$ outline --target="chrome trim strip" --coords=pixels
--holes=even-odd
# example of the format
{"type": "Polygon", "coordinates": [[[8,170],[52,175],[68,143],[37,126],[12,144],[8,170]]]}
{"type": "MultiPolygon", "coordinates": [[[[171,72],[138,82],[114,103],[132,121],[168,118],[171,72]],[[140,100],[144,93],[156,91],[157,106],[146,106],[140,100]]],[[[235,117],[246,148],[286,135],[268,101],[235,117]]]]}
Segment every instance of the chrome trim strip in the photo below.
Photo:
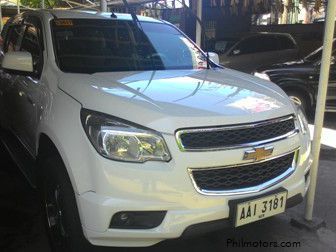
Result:
{"type": "Polygon", "coordinates": [[[227,150],[234,149],[243,148],[261,145],[266,144],[285,139],[290,138],[294,136],[299,133],[299,129],[295,122],[296,117],[293,115],[288,116],[269,120],[250,124],[235,125],[231,126],[213,127],[208,128],[186,129],[176,130],[175,136],[178,146],[181,151],[196,151],[200,152],[207,151],[212,151],[227,150]],[[220,131],[231,130],[244,129],[263,126],[267,125],[281,122],[293,119],[294,121],[295,129],[283,135],[269,139],[247,143],[242,144],[230,145],[221,147],[209,148],[186,148],[182,143],[180,136],[185,133],[205,132],[220,131]]]}
{"type": "Polygon", "coordinates": [[[274,185],[279,183],[284,180],[292,174],[295,170],[297,166],[299,154],[299,148],[296,149],[289,152],[260,161],[256,162],[252,162],[240,164],[224,166],[220,167],[198,168],[188,168],[188,172],[191,178],[192,183],[198,193],[209,196],[221,196],[240,195],[252,193],[256,193],[264,190],[274,185]],[[195,180],[192,172],[195,170],[199,170],[202,169],[207,170],[222,169],[236,167],[244,166],[254,164],[262,163],[291,154],[294,153],[294,156],[292,164],[285,172],[278,176],[268,181],[256,186],[239,189],[215,191],[211,190],[206,190],[199,188],[195,180]]]}

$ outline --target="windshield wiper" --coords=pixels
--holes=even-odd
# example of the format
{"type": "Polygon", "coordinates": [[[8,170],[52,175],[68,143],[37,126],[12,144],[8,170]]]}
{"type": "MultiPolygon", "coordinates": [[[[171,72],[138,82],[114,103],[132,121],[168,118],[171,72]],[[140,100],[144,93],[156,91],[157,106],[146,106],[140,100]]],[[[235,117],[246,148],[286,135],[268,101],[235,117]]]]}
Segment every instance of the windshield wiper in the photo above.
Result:
{"type": "Polygon", "coordinates": [[[208,46],[208,40],[209,40],[205,32],[205,29],[204,24],[200,18],[193,12],[191,8],[186,5],[185,1],[177,0],[177,1],[193,15],[198,23],[200,24],[201,28],[201,36],[204,38],[203,45],[206,51],[206,57],[207,69],[210,69],[210,60],[208,46]]]}
{"type": "Polygon", "coordinates": [[[141,32],[144,32],[140,22],[135,12],[131,9],[129,4],[128,4],[127,0],[122,0],[125,6],[130,12],[132,19],[137,28],[140,29],[141,32]]]}
{"type": "MultiPolygon", "coordinates": [[[[137,41],[139,44],[139,40],[140,42],[142,36],[143,36],[149,41],[148,37],[144,31],[140,21],[137,16],[135,12],[132,9],[127,1],[128,0],[122,0],[124,5],[129,11],[131,15],[132,19],[133,22],[136,28],[137,32],[136,31],[137,37],[137,41]]],[[[156,65],[154,63],[152,57],[150,59],[152,67],[150,68],[154,69],[156,65]]],[[[137,46],[137,42],[136,45],[134,46],[137,46]]]]}

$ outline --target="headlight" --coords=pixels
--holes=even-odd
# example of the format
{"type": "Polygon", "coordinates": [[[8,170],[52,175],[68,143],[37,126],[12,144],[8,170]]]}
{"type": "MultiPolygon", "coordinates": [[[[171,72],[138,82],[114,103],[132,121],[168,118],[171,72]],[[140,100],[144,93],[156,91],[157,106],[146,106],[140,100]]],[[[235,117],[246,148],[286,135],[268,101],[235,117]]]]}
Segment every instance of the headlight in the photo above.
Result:
{"type": "Polygon", "coordinates": [[[299,124],[303,134],[306,134],[308,131],[309,133],[308,122],[304,113],[301,108],[301,107],[296,104],[295,105],[297,109],[297,116],[299,124]]]}
{"type": "Polygon", "coordinates": [[[165,142],[162,136],[158,132],[132,125],[133,124],[101,113],[83,109],[81,111],[81,119],[86,133],[96,150],[104,157],[115,160],[133,162],[138,162],[142,163],[149,160],[162,161],[169,161],[171,157],[165,142]]]}
{"type": "Polygon", "coordinates": [[[269,76],[265,73],[263,73],[255,72],[254,75],[255,76],[265,80],[270,81],[270,80],[269,76]]]}

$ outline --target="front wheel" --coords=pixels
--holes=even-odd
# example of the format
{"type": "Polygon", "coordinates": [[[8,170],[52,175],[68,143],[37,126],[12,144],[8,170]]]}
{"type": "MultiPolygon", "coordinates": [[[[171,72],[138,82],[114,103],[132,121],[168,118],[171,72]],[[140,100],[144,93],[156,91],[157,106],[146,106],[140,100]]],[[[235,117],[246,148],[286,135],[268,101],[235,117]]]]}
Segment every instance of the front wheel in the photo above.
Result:
{"type": "Polygon", "coordinates": [[[62,160],[58,156],[49,158],[39,162],[40,170],[39,184],[46,229],[52,251],[89,251],[91,246],[84,236],[75,199],[75,194],[62,160]]]}

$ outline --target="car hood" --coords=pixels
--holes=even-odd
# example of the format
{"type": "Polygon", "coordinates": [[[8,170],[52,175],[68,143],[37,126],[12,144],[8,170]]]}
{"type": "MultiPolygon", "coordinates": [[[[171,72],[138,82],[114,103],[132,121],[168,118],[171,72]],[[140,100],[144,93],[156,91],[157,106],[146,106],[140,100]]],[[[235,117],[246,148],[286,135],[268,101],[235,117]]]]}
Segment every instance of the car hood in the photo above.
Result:
{"type": "Polygon", "coordinates": [[[177,70],[103,73],[90,74],[78,74],[62,73],[59,80],[59,88],[81,103],[83,107],[111,115],[166,133],[173,133],[179,128],[237,124],[265,120],[290,114],[294,112],[291,102],[282,90],[274,84],[237,71],[225,69],[218,70],[177,70]]]}
{"type": "Polygon", "coordinates": [[[279,72],[288,71],[301,71],[299,70],[305,71],[308,69],[314,68],[311,62],[307,62],[303,60],[299,60],[297,61],[290,61],[282,63],[270,65],[271,66],[265,66],[258,69],[257,72],[274,72],[281,71],[279,72]]]}

